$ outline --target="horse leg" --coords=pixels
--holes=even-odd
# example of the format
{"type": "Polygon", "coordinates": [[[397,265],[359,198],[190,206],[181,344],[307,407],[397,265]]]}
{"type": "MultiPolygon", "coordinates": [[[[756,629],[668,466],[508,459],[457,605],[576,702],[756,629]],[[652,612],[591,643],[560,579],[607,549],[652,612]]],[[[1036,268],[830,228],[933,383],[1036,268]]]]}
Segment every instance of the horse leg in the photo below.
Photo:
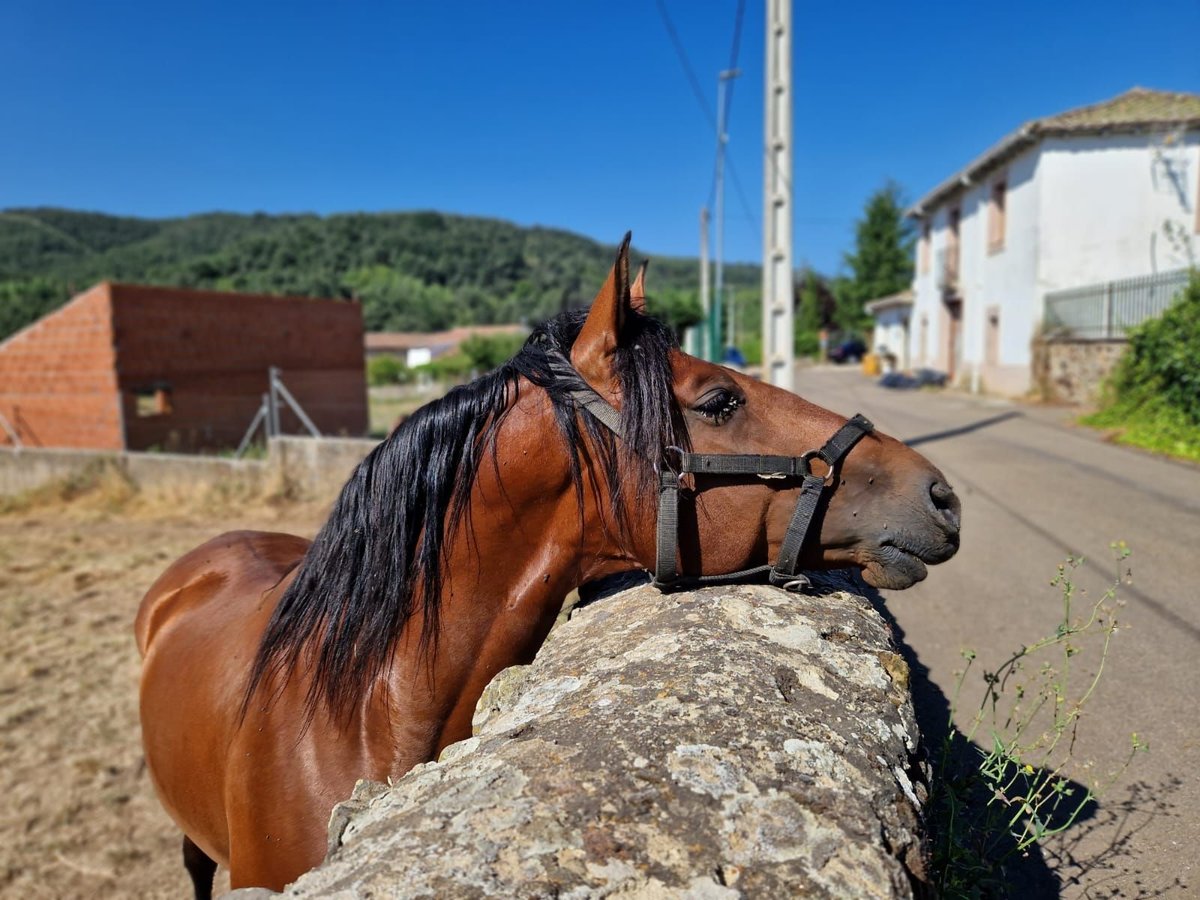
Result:
{"type": "Polygon", "coordinates": [[[183,838],[182,847],[184,864],[192,880],[195,894],[195,900],[211,900],[213,882],[217,864],[185,834],[183,838]]]}

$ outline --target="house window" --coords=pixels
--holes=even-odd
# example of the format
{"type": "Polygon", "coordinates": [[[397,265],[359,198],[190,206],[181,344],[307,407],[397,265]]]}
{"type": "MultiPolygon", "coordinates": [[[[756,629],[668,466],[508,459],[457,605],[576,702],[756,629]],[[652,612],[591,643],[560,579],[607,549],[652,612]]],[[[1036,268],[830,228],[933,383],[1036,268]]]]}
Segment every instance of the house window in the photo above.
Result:
{"type": "Polygon", "coordinates": [[[919,242],[919,274],[923,275],[928,273],[930,269],[931,237],[931,224],[927,218],[922,224],[921,234],[919,242]]]}
{"type": "Polygon", "coordinates": [[[171,387],[163,385],[150,386],[133,390],[135,401],[135,409],[137,417],[141,418],[170,415],[173,410],[171,400],[171,387]]]}
{"type": "Polygon", "coordinates": [[[960,231],[961,209],[956,206],[948,211],[946,245],[945,244],[942,280],[944,288],[949,291],[953,291],[957,288],[959,275],[960,251],[960,231]]]}
{"type": "Polygon", "coordinates": [[[999,364],[999,344],[1000,308],[997,304],[987,308],[986,313],[985,358],[985,363],[991,367],[999,364]]]}
{"type": "Polygon", "coordinates": [[[1002,178],[995,181],[992,186],[989,208],[988,235],[988,250],[992,253],[1002,251],[1005,245],[1007,185],[1006,179],[1002,178]]]}

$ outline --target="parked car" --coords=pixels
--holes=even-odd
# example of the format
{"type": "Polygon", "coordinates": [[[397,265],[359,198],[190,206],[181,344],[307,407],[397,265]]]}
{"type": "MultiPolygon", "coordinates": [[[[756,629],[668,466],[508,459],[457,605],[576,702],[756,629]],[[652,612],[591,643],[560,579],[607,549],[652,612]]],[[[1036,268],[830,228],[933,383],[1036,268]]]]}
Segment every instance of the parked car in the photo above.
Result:
{"type": "Polygon", "coordinates": [[[865,342],[858,338],[851,338],[836,345],[829,350],[829,359],[836,363],[857,363],[861,361],[867,350],[865,342]]]}

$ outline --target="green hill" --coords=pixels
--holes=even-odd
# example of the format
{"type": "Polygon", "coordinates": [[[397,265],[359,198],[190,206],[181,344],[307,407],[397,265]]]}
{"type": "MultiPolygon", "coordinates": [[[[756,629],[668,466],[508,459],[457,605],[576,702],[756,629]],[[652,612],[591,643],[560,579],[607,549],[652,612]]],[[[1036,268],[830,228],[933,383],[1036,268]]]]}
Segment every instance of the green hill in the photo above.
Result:
{"type": "MultiPolygon", "coordinates": [[[[590,301],[611,264],[616,248],[564,231],[537,227],[525,228],[497,220],[432,212],[339,214],[327,216],[211,213],[157,220],[46,208],[0,210],[0,339],[56,307],[99,280],[328,297],[359,297],[369,330],[436,330],[456,325],[535,321],[590,301]]],[[[674,299],[695,291],[697,264],[693,258],[653,258],[651,293],[674,299]]],[[[726,266],[727,284],[758,293],[760,276],[757,265],[726,266]]]]}

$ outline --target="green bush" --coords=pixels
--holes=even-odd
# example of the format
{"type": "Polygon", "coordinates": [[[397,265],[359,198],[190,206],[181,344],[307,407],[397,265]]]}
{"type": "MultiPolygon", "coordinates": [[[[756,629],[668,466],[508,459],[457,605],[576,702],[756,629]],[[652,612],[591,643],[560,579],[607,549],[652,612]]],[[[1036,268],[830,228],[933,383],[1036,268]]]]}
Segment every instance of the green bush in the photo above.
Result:
{"type": "Polygon", "coordinates": [[[460,380],[478,368],[475,362],[460,349],[454,352],[445,354],[420,368],[424,371],[428,372],[435,381],[456,381],[460,380]]]}
{"type": "Polygon", "coordinates": [[[461,343],[459,353],[467,358],[472,364],[468,367],[483,371],[493,370],[514,356],[521,348],[525,340],[525,335],[517,333],[488,335],[472,334],[461,343]]]}
{"type": "Polygon", "coordinates": [[[1119,429],[1116,441],[1200,462],[1200,276],[1195,273],[1181,295],[1161,317],[1144,323],[1131,331],[1129,348],[1118,365],[1106,388],[1106,396],[1100,410],[1082,419],[1083,423],[1094,427],[1119,429]]]}
{"type": "Polygon", "coordinates": [[[801,331],[797,330],[794,337],[794,352],[797,357],[817,357],[820,353],[820,346],[819,333],[812,331],[801,331]]]}
{"type": "Polygon", "coordinates": [[[367,363],[367,375],[368,383],[372,386],[378,386],[408,383],[411,379],[411,373],[404,361],[394,355],[380,355],[371,358],[367,363]]]}
{"type": "Polygon", "coordinates": [[[1113,382],[1116,402],[1143,401],[1158,397],[1182,413],[1191,423],[1200,426],[1200,273],[1195,273],[1181,295],[1161,317],[1147,321],[1130,332],[1128,349],[1117,369],[1113,382]]]}

